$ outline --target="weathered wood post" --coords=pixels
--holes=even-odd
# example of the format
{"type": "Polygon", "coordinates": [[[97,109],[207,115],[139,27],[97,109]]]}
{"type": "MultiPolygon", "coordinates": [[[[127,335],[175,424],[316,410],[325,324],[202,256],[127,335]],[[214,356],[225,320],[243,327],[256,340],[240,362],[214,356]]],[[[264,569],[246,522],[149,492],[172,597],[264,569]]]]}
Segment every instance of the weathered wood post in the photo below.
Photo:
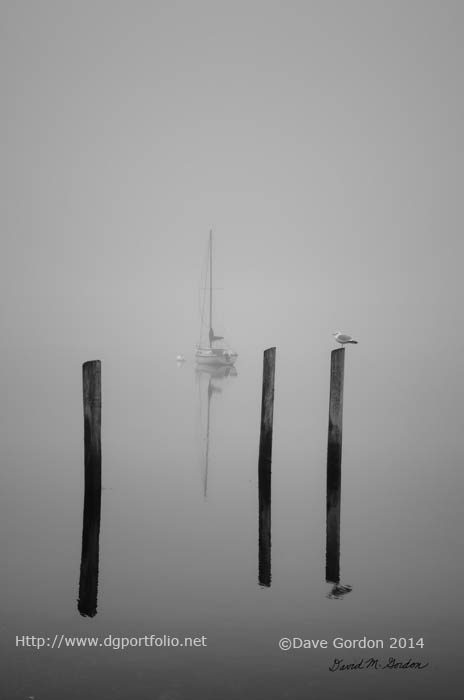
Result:
{"type": "Polygon", "coordinates": [[[84,440],[85,484],[83,519],[82,550],[79,589],[78,611],[84,616],[92,617],[96,614],[97,608],[98,575],[99,561],[99,541],[101,506],[101,362],[97,360],[83,363],[84,440]]]}
{"type": "Polygon", "coordinates": [[[327,510],[326,533],[326,578],[327,582],[339,583],[340,579],[340,519],[341,485],[342,433],[343,404],[344,364],[345,348],[332,350],[331,360],[329,415],[327,463],[327,510]]]}
{"type": "Polygon", "coordinates": [[[264,353],[260,436],[258,474],[259,502],[259,581],[260,585],[268,587],[271,585],[271,474],[272,452],[273,420],[274,392],[275,369],[276,347],[267,349],[264,353]]]}

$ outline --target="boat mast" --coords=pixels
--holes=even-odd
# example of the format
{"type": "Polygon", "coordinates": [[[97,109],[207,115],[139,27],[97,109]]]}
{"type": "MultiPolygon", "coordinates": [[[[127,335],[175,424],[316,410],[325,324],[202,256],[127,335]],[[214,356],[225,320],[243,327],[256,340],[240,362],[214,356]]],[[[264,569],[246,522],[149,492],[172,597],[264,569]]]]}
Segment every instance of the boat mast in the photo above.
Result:
{"type": "Polygon", "coordinates": [[[210,253],[210,294],[209,317],[209,328],[210,326],[209,335],[209,341],[210,349],[212,346],[212,338],[213,334],[212,327],[212,288],[213,290],[212,283],[212,230],[210,230],[210,239],[209,243],[210,253]]]}

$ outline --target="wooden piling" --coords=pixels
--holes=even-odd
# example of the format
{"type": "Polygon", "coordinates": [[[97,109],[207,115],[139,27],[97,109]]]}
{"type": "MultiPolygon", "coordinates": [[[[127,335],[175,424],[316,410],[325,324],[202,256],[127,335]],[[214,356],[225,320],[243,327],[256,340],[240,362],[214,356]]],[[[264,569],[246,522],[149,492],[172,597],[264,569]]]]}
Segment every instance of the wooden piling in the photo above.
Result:
{"type": "Polygon", "coordinates": [[[84,496],[82,547],[79,589],[78,610],[82,615],[91,617],[95,616],[97,609],[98,572],[99,564],[99,542],[101,507],[101,364],[98,360],[84,363],[83,368],[84,439],[85,488],[84,496]]]}
{"type": "Polygon", "coordinates": [[[340,519],[341,485],[342,435],[343,403],[344,365],[345,348],[332,350],[331,360],[329,415],[327,463],[327,496],[326,547],[326,580],[338,584],[340,580],[340,519]]]}
{"type": "Polygon", "coordinates": [[[274,392],[275,369],[276,347],[267,349],[264,353],[260,436],[258,474],[259,504],[259,584],[268,588],[271,584],[271,474],[272,452],[273,420],[274,392]]]}

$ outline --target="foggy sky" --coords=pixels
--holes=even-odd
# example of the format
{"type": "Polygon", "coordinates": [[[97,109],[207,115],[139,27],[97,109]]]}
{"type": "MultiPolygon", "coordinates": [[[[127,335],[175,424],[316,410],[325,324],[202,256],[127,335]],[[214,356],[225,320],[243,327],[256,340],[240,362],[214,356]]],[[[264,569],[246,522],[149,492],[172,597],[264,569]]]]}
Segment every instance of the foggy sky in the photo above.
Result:
{"type": "Polygon", "coordinates": [[[417,347],[414,330],[434,336],[425,349],[436,366],[457,340],[457,302],[461,212],[462,93],[460,87],[462,5],[458,3],[299,2],[87,3],[3,3],[3,75],[6,110],[6,219],[2,266],[2,297],[6,302],[7,348],[13,352],[25,343],[71,343],[85,336],[86,350],[99,354],[126,342],[128,331],[135,345],[159,342],[186,353],[197,330],[197,290],[208,230],[214,227],[218,286],[224,287],[222,306],[235,344],[269,345],[278,331],[291,346],[309,341],[308,329],[318,337],[310,342],[326,343],[329,330],[361,334],[364,345],[382,334],[401,337],[402,346],[417,347]]]}

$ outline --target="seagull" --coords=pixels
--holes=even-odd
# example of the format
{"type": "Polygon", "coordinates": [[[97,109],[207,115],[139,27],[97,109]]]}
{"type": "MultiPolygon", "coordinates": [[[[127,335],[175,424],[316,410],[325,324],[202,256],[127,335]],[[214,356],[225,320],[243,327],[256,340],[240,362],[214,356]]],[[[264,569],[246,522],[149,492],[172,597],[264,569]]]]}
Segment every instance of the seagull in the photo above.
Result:
{"type": "Polygon", "coordinates": [[[177,355],[176,359],[178,363],[179,362],[184,362],[185,360],[184,356],[182,355],[177,355]]]}
{"type": "Polygon", "coordinates": [[[355,340],[349,335],[343,334],[339,332],[333,334],[334,337],[337,342],[343,345],[349,343],[353,344],[357,344],[359,342],[355,340]]]}

